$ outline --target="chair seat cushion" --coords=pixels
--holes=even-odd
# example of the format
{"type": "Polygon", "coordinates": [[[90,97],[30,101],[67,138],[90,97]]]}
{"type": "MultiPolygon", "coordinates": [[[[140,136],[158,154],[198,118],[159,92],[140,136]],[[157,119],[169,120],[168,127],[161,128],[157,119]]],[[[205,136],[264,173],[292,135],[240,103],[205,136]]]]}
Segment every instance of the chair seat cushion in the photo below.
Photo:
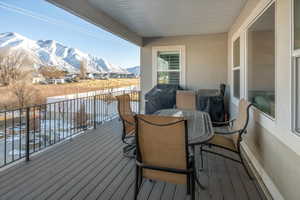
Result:
{"type": "Polygon", "coordinates": [[[209,143],[212,144],[220,146],[225,147],[234,151],[238,151],[237,150],[235,146],[234,141],[229,137],[228,137],[221,135],[217,135],[217,133],[209,143]]]}
{"type": "Polygon", "coordinates": [[[231,132],[235,130],[231,127],[229,126],[221,126],[219,127],[213,127],[215,133],[218,134],[224,134],[225,135],[229,133],[227,132],[231,132]]]}

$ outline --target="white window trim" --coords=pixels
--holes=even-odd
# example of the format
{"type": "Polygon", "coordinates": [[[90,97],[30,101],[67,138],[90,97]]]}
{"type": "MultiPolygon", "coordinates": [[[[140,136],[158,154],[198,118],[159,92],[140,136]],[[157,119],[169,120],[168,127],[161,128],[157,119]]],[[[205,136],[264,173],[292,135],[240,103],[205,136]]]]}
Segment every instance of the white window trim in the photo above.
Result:
{"type": "Polygon", "coordinates": [[[249,100],[248,99],[248,31],[251,26],[255,23],[257,19],[263,15],[272,5],[275,5],[275,116],[273,117],[253,106],[252,105],[252,110],[254,110],[260,114],[260,121],[262,125],[265,125],[265,127],[274,127],[278,115],[277,110],[278,95],[277,94],[277,43],[277,11],[276,0],[269,0],[267,4],[256,16],[251,19],[253,20],[249,22],[245,28],[245,99],[249,100]]]}
{"type": "MultiPolygon", "coordinates": [[[[152,87],[154,87],[157,83],[157,71],[158,73],[157,66],[157,53],[160,51],[179,51],[180,53],[180,86],[184,88],[185,88],[186,84],[186,53],[185,46],[183,45],[177,45],[173,46],[156,46],[152,47],[152,87]]],[[[171,71],[179,71],[177,70],[168,70],[171,71]]]]}
{"type": "Polygon", "coordinates": [[[231,92],[232,102],[236,105],[238,105],[240,100],[242,96],[242,92],[241,81],[242,80],[241,73],[241,43],[241,39],[240,35],[236,35],[236,36],[232,38],[231,44],[231,61],[232,65],[231,66],[231,83],[232,87],[231,88],[231,92]],[[240,72],[240,97],[238,98],[234,96],[234,72],[235,70],[239,70],[240,72]],[[240,65],[238,66],[234,66],[234,42],[239,39],[240,41],[240,65]]]}

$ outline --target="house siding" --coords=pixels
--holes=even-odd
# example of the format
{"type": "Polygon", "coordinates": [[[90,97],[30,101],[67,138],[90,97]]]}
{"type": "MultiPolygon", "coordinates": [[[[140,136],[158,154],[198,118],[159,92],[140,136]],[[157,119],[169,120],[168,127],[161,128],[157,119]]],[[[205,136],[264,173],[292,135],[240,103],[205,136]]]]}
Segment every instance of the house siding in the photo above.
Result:
{"type": "MultiPolygon", "coordinates": [[[[275,77],[276,99],[276,115],[274,120],[267,117],[255,109],[252,110],[250,123],[248,133],[245,138],[245,145],[258,162],[261,169],[257,169],[257,171],[263,170],[272,183],[268,182],[266,178],[262,177],[265,184],[271,193],[274,199],[279,199],[298,200],[300,196],[300,191],[296,189],[300,179],[300,137],[295,135],[291,130],[292,119],[291,110],[292,104],[291,71],[292,67],[291,48],[291,10],[292,0],[276,0],[276,68],[275,77]]],[[[240,35],[241,43],[241,48],[245,49],[245,33],[247,26],[251,20],[251,17],[255,17],[270,1],[266,0],[254,0],[248,2],[234,24],[231,28],[228,34],[228,82],[230,85],[232,81],[231,66],[232,68],[231,58],[232,40],[240,35]]],[[[245,67],[246,62],[245,51],[241,55],[242,70],[241,81],[242,89],[245,87],[246,78],[245,67]]],[[[231,113],[235,113],[238,107],[231,98],[231,113]]],[[[246,91],[244,88],[242,95],[245,95],[246,91]]]]}

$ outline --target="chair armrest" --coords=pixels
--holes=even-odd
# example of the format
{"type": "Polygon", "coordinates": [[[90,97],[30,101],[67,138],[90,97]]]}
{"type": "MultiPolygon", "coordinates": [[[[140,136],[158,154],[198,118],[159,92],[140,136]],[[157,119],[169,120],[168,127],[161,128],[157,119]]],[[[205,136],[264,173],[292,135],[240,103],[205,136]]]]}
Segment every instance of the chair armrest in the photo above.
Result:
{"type": "Polygon", "coordinates": [[[223,122],[212,122],[213,125],[223,126],[221,125],[226,126],[231,126],[234,122],[236,119],[231,119],[231,120],[223,122]]]}
{"type": "Polygon", "coordinates": [[[124,119],[121,120],[125,121],[123,122],[130,125],[135,126],[135,123],[134,122],[130,122],[124,119]]]}

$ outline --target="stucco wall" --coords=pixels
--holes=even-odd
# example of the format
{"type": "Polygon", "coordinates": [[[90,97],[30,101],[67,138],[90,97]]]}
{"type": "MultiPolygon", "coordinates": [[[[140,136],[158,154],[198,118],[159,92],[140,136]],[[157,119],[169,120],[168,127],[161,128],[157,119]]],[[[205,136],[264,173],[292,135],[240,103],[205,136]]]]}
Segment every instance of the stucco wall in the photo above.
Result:
{"type": "MultiPolygon", "coordinates": [[[[300,179],[300,137],[294,134],[291,130],[292,119],[291,110],[292,97],[291,90],[291,71],[292,67],[291,50],[291,4],[292,0],[276,0],[276,60],[275,84],[276,94],[276,113],[275,120],[270,119],[256,109],[252,109],[248,134],[246,135],[245,144],[250,150],[259,164],[259,168],[260,174],[266,175],[262,177],[266,184],[273,194],[274,199],[279,199],[282,197],[288,200],[298,200],[300,196],[300,190],[297,189],[300,179]],[[267,175],[270,178],[268,181],[267,175]]],[[[246,81],[246,54],[245,47],[246,41],[245,32],[249,24],[265,7],[271,1],[267,0],[254,0],[248,2],[240,16],[232,27],[228,34],[228,72],[231,72],[232,63],[231,62],[231,44],[233,39],[240,36],[241,40],[241,72],[241,88],[242,98],[246,93],[245,83],[246,81]]],[[[231,112],[234,113],[237,107],[233,98],[231,100],[231,112]]],[[[231,73],[228,73],[228,79],[229,85],[232,81],[231,73]]]]}
{"type": "Polygon", "coordinates": [[[227,83],[227,36],[226,32],[221,34],[200,35],[194,36],[182,36],[174,37],[152,38],[144,38],[143,44],[145,45],[141,49],[141,88],[144,94],[152,88],[152,47],[157,46],[185,45],[186,51],[186,87],[190,89],[215,89],[219,88],[219,83],[227,83]]]}

